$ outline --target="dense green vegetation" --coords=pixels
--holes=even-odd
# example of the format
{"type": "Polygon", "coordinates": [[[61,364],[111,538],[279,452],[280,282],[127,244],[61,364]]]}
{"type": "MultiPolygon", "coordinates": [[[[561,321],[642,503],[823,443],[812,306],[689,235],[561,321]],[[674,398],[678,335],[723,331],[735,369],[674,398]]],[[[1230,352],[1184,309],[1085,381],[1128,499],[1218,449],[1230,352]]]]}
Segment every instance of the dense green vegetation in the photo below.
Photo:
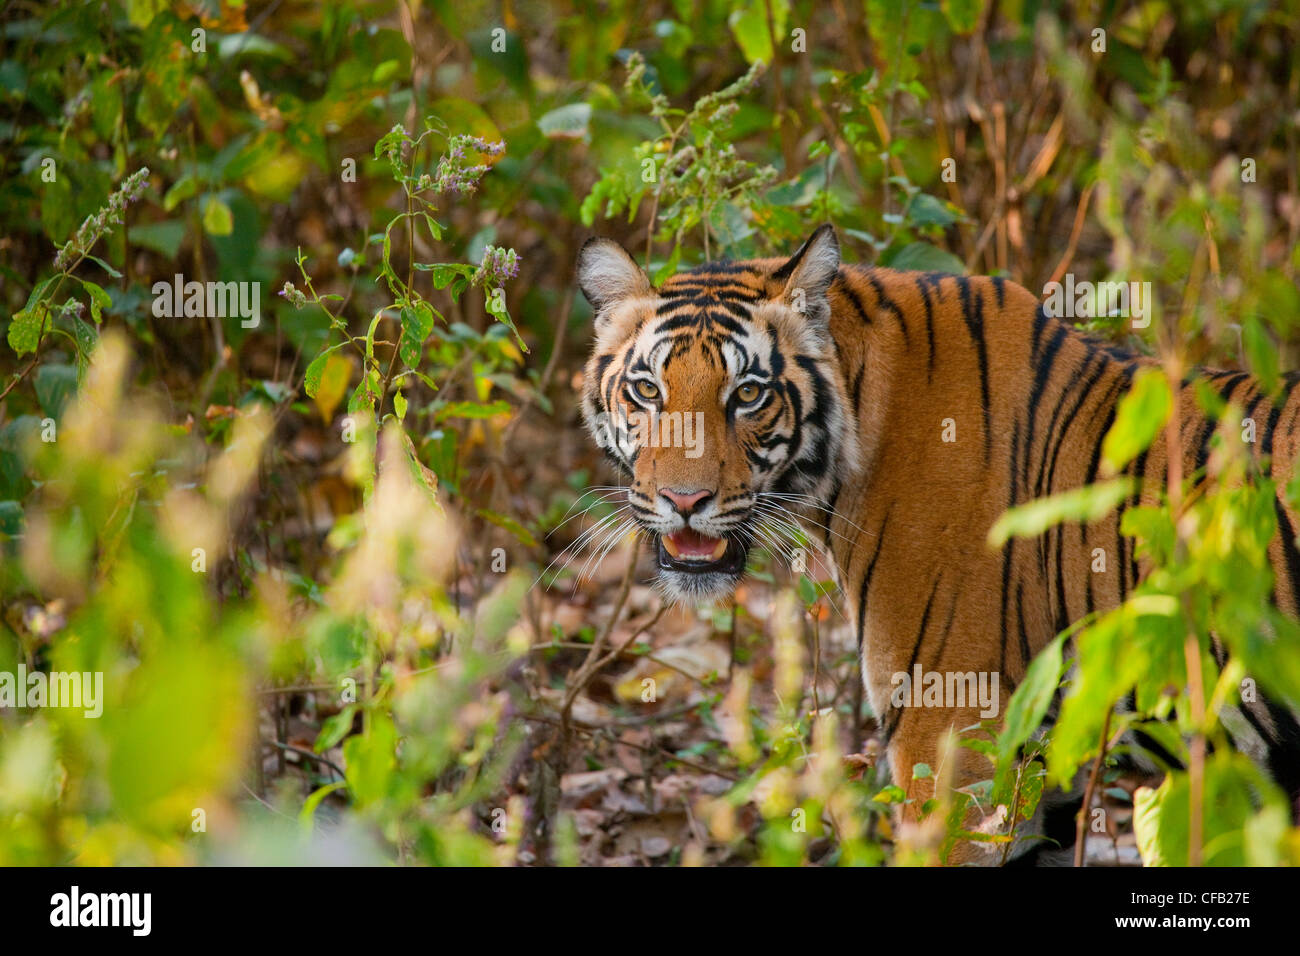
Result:
{"type": "MultiPolygon", "coordinates": [[[[1098,317],[1094,329],[1166,359],[1172,375],[1193,363],[1245,368],[1271,384],[1294,365],[1300,339],[1297,6],[1233,0],[1133,4],[742,0],[649,3],[237,3],[110,0],[7,5],[0,29],[0,671],[102,672],[102,717],[69,708],[0,708],[0,863],[387,861],[434,864],[616,862],[933,863],[953,845],[970,802],[1027,816],[1043,787],[1096,762],[1104,816],[1133,817],[1147,862],[1258,865],[1300,861],[1300,840],[1278,789],[1224,742],[1223,710],[1249,687],[1300,703],[1300,629],[1267,606],[1272,579],[1265,551],[1276,524],[1267,479],[1135,512],[1125,528],[1158,569],[1122,609],[1085,625],[1034,665],[997,744],[966,738],[991,757],[988,786],[943,798],[924,827],[894,832],[887,811],[906,794],[859,751],[871,732],[842,603],[816,570],[794,571],[768,556],[733,608],[665,609],[636,573],[635,542],[600,539],[610,477],[580,427],[575,389],[588,346],[590,311],[571,283],[575,251],[593,231],[621,239],[656,278],[711,258],[787,254],[820,221],[835,223],[851,262],[1008,276],[1036,292],[1065,274],[1154,284],[1156,309],[1146,330],[1098,317]],[[1190,766],[1134,796],[1103,760],[1125,726],[1139,725],[1190,766]],[[1023,768],[1010,759],[1032,735],[1073,652],[1078,662],[1057,729],[1023,768]],[[207,283],[243,283],[251,299],[213,314],[207,283]],[[1224,668],[1208,652],[1212,628],[1231,652],[1224,668]],[[186,282],[206,284],[193,310],[186,282]],[[1137,708],[1110,716],[1131,691],[1137,708]]],[[[1106,453],[1118,476],[1171,413],[1166,379],[1155,374],[1126,403],[1106,453]]],[[[1029,533],[1116,501],[1104,488],[1012,516],[1007,533],[1029,533]]],[[[1212,469],[1227,480],[1252,468],[1240,441],[1217,440],[1212,469]]]]}

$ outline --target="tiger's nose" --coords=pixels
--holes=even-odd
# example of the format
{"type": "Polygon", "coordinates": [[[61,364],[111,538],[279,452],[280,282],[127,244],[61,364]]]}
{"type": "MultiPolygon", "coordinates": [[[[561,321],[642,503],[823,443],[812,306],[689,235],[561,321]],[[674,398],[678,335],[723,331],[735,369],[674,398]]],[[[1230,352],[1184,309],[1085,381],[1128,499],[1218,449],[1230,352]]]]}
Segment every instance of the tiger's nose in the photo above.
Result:
{"type": "Polygon", "coordinates": [[[707,490],[700,490],[684,492],[668,489],[662,489],[660,493],[664,497],[668,499],[678,513],[683,517],[689,517],[701,505],[713,496],[713,493],[707,490]]]}

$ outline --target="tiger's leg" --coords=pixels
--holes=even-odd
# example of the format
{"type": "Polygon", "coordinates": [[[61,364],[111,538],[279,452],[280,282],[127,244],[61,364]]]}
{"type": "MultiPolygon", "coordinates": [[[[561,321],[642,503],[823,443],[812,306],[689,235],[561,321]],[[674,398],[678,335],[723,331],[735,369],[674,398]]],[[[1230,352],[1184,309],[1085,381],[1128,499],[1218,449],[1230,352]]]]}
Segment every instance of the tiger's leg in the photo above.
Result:
{"type": "MultiPolygon", "coordinates": [[[[916,850],[936,853],[936,862],[948,865],[998,865],[1004,857],[1003,844],[961,840],[946,848],[949,800],[965,800],[965,795],[950,792],[991,778],[992,767],[987,757],[972,749],[957,744],[958,731],[980,724],[979,708],[927,707],[903,707],[888,745],[891,776],[908,798],[901,808],[900,840],[913,843],[916,850]],[[926,805],[937,793],[941,798],[933,811],[926,815],[926,805]],[[922,763],[930,771],[917,778],[916,769],[922,763]]],[[[965,815],[964,829],[1000,832],[999,819],[989,806],[972,806],[965,815]]]]}

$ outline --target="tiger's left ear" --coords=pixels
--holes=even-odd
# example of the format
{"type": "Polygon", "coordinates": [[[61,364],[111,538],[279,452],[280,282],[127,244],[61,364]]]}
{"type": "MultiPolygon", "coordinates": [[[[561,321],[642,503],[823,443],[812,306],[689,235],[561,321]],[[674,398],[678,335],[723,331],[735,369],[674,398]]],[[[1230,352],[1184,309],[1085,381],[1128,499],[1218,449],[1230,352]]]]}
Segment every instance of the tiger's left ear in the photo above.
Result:
{"type": "Polygon", "coordinates": [[[774,279],[786,281],[779,298],[796,311],[802,313],[812,323],[824,327],[829,323],[830,311],[827,293],[838,272],[840,264],[840,248],[833,226],[825,223],[815,231],[784,265],[773,274],[774,279]]]}

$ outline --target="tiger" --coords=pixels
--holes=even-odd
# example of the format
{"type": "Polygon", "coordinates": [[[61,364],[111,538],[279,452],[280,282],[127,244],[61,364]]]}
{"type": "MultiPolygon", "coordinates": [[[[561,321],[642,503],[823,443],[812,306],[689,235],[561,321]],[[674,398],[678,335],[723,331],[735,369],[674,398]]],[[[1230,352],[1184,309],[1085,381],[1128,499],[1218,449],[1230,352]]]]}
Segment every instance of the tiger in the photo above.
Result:
{"type": "MultiPolygon", "coordinates": [[[[659,588],[679,602],[718,601],[732,595],[755,546],[774,546],[772,523],[795,517],[826,552],[856,637],[862,677],[889,772],[907,791],[906,820],[935,793],[932,778],[912,780],[915,764],[937,765],[939,743],[949,732],[981,723],[980,707],[894,706],[895,675],[921,672],[998,674],[999,714],[1037,653],[1075,621],[1122,604],[1146,573],[1119,523],[1125,509],[1157,501],[1168,466],[1164,432],[1131,464],[1138,490],[1103,520],[1058,527],[1036,539],[1011,539],[998,550],[986,543],[991,526],[1011,506],[1095,482],[1104,440],[1139,370],[1157,361],[1056,319],[1031,292],[1007,278],[896,270],[843,263],[835,230],[828,224],[817,229],[790,257],[714,262],[666,277],[657,289],[619,242],[589,238],[576,258],[577,283],[592,307],[594,344],[584,369],[580,403],[587,428],[625,478],[629,516],[653,543],[659,588]],[[695,454],[683,441],[658,441],[653,422],[676,416],[694,424],[695,454]],[[1103,574],[1094,572],[1094,548],[1119,556],[1103,574]]],[[[1262,424],[1257,449],[1281,489],[1297,460],[1300,391],[1275,400],[1245,372],[1204,370],[1186,378],[1175,396],[1185,476],[1205,467],[1215,421],[1199,405],[1194,388],[1202,380],[1262,424]]],[[[1294,801],[1300,793],[1300,726],[1288,708],[1263,702],[1245,714],[1265,749],[1268,768],[1294,801]]],[[[1043,800],[1029,834],[1049,837],[1017,841],[1013,858],[1020,863],[1060,864],[1073,843],[1081,796],[1077,791],[1043,800]]],[[[1269,548],[1278,607],[1294,617],[1300,609],[1300,567],[1294,510],[1277,497],[1278,532],[1269,548]]],[[[989,777],[987,759],[961,747],[953,754],[955,786],[989,777]]],[[[947,862],[994,863],[975,843],[962,843],[947,862]]]]}

